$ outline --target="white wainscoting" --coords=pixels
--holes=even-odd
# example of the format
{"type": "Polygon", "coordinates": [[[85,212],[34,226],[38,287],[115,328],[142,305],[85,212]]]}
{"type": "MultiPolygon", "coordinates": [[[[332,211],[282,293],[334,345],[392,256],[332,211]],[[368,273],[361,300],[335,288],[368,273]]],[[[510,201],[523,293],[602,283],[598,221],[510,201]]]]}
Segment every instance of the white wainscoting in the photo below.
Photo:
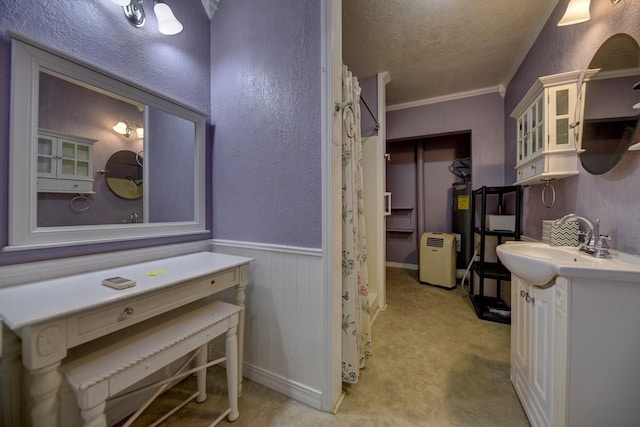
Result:
{"type": "MultiPolygon", "coordinates": [[[[250,281],[247,291],[245,321],[244,376],[254,381],[319,410],[322,404],[322,384],[325,377],[323,339],[324,325],[323,316],[326,311],[323,306],[322,271],[322,253],[320,249],[313,249],[220,240],[211,240],[211,251],[254,258],[250,266],[250,281]]],[[[233,302],[233,295],[229,293],[224,296],[233,302]]]]}

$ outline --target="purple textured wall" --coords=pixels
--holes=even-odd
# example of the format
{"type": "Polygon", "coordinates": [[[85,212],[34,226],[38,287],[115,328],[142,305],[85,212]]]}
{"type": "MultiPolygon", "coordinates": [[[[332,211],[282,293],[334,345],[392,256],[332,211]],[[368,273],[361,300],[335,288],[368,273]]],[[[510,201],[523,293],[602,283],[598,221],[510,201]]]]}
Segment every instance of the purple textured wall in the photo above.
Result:
{"type": "MultiPolygon", "coordinates": [[[[164,36],[157,32],[157,26],[150,2],[146,3],[147,23],[142,29],[135,29],[123,17],[121,8],[108,0],[83,1],[67,0],[50,1],[32,0],[3,2],[0,17],[0,160],[0,246],[6,246],[8,239],[8,169],[10,82],[10,43],[6,31],[12,30],[59,50],[91,63],[129,80],[175,99],[207,113],[210,105],[210,42],[209,21],[199,0],[174,1],[171,5],[176,15],[184,24],[184,31],[175,37],[164,36]]],[[[87,245],[57,249],[10,253],[0,253],[0,264],[6,264],[108,251],[198,239],[203,236],[146,240],[99,245],[87,245]]]]}
{"type": "Polygon", "coordinates": [[[504,184],[504,107],[503,100],[497,92],[483,95],[405,109],[387,112],[387,140],[401,139],[467,131],[471,131],[471,155],[473,164],[472,179],[472,188],[478,188],[483,185],[494,186],[504,184]]]}
{"type": "MultiPolygon", "coordinates": [[[[561,0],[507,89],[505,104],[505,183],[512,183],[515,179],[515,121],[508,116],[538,77],[568,71],[585,69],[602,43],[614,34],[626,32],[640,41],[640,4],[636,1],[624,1],[614,5],[607,1],[595,1],[591,3],[591,21],[566,27],[556,27],[557,23],[566,9],[568,0],[561,0]]],[[[580,167],[578,176],[556,181],[557,203],[552,209],[545,209],[540,201],[542,186],[525,188],[524,233],[540,240],[543,219],[554,219],[571,212],[593,219],[598,217],[601,221],[601,231],[613,237],[613,247],[631,253],[640,254],[640,224],[635,206],[640,198],[640,155],[636,152],[627,152],[621,162],[610,171],[602,175],[591,175],[580,167]]]]}
{"type": "Polygon", "coordinates": [[[222,2],[212,21],[212,52],[211,97],[212,121],[215,125],[213,148],[213,238],[319,248],[321,244],[321,21],[320,2],[309,0],[283,0],[264,2],[245,0],[228,0],[222,2]]]}

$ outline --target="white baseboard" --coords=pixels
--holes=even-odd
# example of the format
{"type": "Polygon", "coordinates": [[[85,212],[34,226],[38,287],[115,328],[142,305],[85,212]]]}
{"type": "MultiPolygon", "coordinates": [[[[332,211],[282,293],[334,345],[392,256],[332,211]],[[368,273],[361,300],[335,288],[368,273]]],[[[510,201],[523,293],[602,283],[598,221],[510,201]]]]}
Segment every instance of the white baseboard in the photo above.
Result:
{"type": "Polygon", "coordinates": [[[260,368],[245,363],[243,366],[243,376],[253,381],[278,392],[284,395],[318,410],[322,410],[322,392],[311,388],[260,368]]]}
{"type": "Polygon", "coordinates": [[[387,261],[386,264],[387,267],[399,268],[403,269],[412,270],[419,270],[419,266],[416,264],[409,264],[403,263],[391,262],[387,261]]]}

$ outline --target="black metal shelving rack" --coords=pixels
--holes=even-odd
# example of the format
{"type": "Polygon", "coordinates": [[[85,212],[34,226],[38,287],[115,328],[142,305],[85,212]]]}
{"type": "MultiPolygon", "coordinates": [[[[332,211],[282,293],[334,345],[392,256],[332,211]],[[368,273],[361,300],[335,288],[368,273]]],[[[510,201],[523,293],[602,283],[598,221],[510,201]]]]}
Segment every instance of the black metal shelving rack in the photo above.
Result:
{"type": "Polygon", "coordinates": [[[520,241],[521,235],[522,186],[488,187],[484,186],[473,191],[472,201],[473,229],[474,233],[480,236],[478,257],[473,264],[473,271],[478,275],[478,294],[473,293],[475,288],[472,279],[469,295],[477,316],[481,319],[510,324],[510,308],[500,297],[502,281],[511,281],[510,272],[499,262],[486,262],[486,236],[496,236],[499,244],[503,243],[507,238],[520,241]],[[492,231],[487,228],[487,212],[488,198],[497,198],[495,205],[499,212],[506,209],[505,202],[508,197],[513,206],[513,213],[515,217],[515,224],[514,231],[492,231]],[[485,295],[485,279],[496,279],[496,297],[485,295]],[[477,199],[480,199],[480,211],[477,212],[478,203],[477,199]]]}

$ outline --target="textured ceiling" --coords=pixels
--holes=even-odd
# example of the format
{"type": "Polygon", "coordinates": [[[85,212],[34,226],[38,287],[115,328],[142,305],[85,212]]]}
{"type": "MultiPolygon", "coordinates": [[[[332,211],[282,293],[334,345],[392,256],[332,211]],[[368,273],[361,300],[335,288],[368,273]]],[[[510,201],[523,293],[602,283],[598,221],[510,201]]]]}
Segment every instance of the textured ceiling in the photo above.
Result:
{"type": "Polygon", "coordinates": [[[343,0],[343,61],[358,77],[367,77],[387,70],[392,80],[387,87],[387,105],[400,104],[504,85],[510,80],[558,0],[343,0]]]}

